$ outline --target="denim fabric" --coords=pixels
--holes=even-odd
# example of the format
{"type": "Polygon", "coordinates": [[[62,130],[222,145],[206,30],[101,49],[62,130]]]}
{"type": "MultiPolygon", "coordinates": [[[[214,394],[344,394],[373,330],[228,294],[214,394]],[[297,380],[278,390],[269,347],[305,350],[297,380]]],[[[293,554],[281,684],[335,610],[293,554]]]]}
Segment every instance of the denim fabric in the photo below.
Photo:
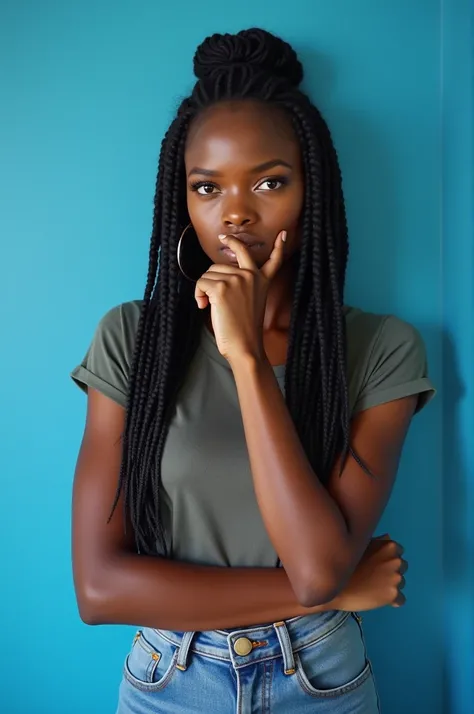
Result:
{"type": "Polygon", "coordinates": [[[367,657],[360,617],[355,613],[332,611],[260,626],[231,630],[218,630],[202,632],[177,632],[146,628],[138,631],[126,660],[119,695],[117,714],[301,714],[312,712],[320,714],[379,714],[380,710],[370,662],[367,657]]]}

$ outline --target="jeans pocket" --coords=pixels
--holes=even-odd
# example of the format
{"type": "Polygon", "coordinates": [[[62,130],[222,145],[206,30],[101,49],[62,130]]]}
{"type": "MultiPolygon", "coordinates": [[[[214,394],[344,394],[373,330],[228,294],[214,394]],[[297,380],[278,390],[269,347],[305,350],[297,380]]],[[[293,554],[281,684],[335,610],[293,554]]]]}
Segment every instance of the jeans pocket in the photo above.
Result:
{"type": "Polygon", "coordinates": [[[139,630],[135,636],[131,650],[125,661],[124,668],[124,676],[130,684],[141,691],[152,692],[163,690],[170,682],[176,669],[178,651],[176,647],[162,638],[154,630],[139,630]]]}
{"type": "Polygon", "coordinates": [[[300,687],[305,693],[315,697],[336,697],[347,693],[361,686],[372,674],[370,663],[367,658],[365,645],[360,624],[357,615],[350,613],[335,626],[326,636],[295,652],[296,676],[300,687]]]}

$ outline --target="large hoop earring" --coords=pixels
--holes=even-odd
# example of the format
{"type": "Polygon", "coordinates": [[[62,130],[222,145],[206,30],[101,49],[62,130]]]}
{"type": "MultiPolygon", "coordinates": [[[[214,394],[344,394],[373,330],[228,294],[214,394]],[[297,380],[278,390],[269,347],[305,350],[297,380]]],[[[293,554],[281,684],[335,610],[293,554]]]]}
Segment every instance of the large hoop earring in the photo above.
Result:
{"type": "Polygon", "coordinates": [[[183,267],[183,253],[182,242],[185,235],[188,230],[192,226],[191,221],[183,230],[179,239],[177,249],[177,260],[178,266],[183,276],[188,280],[192,282],[197,282],[187,274],[183,267]]]}
{"type": "Polygon", "coordinates": [[[203,251],[197,251],[192,257],[192,267],[195,268],[198,274],[196,278],[189,274],[184,266],[185,260],[183,245],[183,239],[189,228],[192,228],[192,223],[189,223],[182,232],[178,242],[177,251],[177,262],[180,271],[185,278],[191,282],[195,283],[208,268],[211,263],[210,261],[203,251]]]}

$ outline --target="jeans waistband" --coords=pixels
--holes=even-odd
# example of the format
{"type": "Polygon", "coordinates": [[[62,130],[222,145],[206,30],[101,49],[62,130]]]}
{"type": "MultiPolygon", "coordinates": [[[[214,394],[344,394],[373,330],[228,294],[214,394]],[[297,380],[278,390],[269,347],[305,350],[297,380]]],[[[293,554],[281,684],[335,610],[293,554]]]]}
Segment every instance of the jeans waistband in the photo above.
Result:
{"type": "Polygon", "coordinates": [[[227,631],[217,630],[198,632],[182,632],[157,629],[153,630],[156,634],[179,648],[177,664],[179,669],[186,670],[188,653],[191,652],[216,659],[232,661],[235,668],[278,656],[284,655],[285,672],[289,674],[294,670],[294,662],[292,654],[328,636],[344,623],[351,613],[343,611],[328,611],[264,625],[255,626],[227,631]]]}

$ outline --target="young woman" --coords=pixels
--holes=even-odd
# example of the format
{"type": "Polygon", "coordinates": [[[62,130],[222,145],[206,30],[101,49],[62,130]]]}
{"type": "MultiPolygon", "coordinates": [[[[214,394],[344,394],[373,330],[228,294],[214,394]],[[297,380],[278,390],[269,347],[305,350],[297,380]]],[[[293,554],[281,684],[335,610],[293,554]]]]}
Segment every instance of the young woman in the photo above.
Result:
{"type": "Polygon", "coordinates": [[[134,624],[140,627],[125,663],[118,708],[119,714],[238,712],[372,714],[379,709],[370,663],[367,658],[358,611],[404,604],[402,548],[388,537],[372,538],[392,489],[403,444],[412,417],[432,395],[422,340],[413,327],[395,317],[370,314],[343,304],[348,242],[341,178],[336,154],[324,119],[299,87],[304,72],[292,47],[267,32],[258,29],[207,38],[195,53],[194,66],[197,82],[190,97],[184,100],[164,139],[159,163],[147,283],[143,299],[118,305],[103,316],[85,358],[71,375],[88,394],[87,420],[75,476],[73,514],[73,552],[75,584],[81,618],[88,623],[134,624]]]}

